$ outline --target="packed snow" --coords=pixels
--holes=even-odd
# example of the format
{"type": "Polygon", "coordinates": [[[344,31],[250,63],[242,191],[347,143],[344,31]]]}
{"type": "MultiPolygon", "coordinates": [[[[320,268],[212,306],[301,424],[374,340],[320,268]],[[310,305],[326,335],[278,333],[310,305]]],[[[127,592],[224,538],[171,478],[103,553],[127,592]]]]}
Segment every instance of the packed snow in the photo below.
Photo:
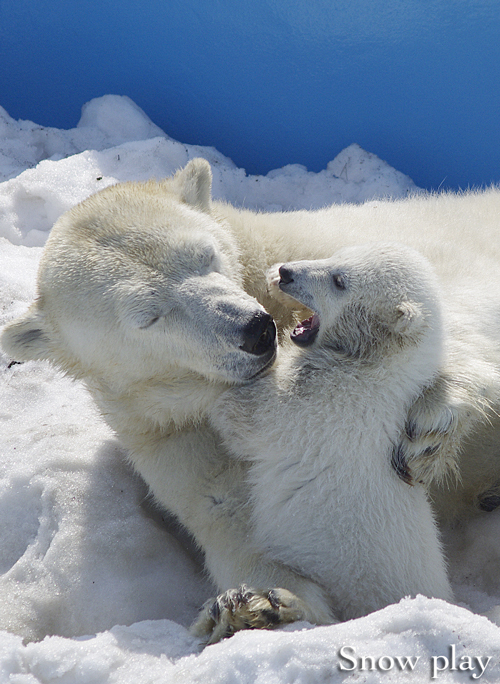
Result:
{"type": "MultiPolygon", "coordinates": [[[[130,471],[119,443],[100,417],[82,385],[68,379],[45,363],[13,364],[0,353],[0,418],[2,425],[0,475],[0,661],[0,683],[27,684],[134,684],[181,682],[211,684],[355,682],[500,682],[500,519],[500,511],[487,514],[458,529],[444,530],[457,606],[417,596],[358,620],[327,627],[316,627],[303,623],[270,632],[246,631],[206,649],[186,630],[203,601],[215,592],[202,570],[202,559],[184,532],[149,499],[144,484],[130,471]]],[[[310,173],[303,166],[291,165],[262,176],[249,176],[215,149],[183,144],[168,137],[129,98],[109,95],[85,104],[78,127],[70,131],[45,128],[28,121],[15,121],[0,107],[0,290],[0,326],[23,312],[34,297],[37,265],[50,228],[61,213],[97,190],[118,181],[168,176],[195,156],[206,157],[214,171],[214,196],[240,206],[269,210],[319,207],[337,201],[359,202],[385,197],[400,197],[419,191],[409,178],[354,144],[344,150],[320,173],[310,173]]]]}

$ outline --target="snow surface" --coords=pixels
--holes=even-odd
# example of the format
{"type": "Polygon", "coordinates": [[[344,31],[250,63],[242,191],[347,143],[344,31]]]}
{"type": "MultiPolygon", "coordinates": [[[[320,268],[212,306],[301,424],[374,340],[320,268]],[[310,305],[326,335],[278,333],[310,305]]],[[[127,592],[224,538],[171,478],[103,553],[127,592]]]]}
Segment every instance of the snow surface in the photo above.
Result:
{"type": "MultiPolygon", "coordinates": [[[[13,365],[0,353],[0,539],[0,629],[0,683],[27,684],[138,684],[170,682],[301,684],[325,682],[438,682],[500,681],[500,517],[500,510],[476,519],[460,529],[445,530],[452,580],[459,606],[417,596],[358,620],[328,627],[299,624],[271,632],[243,632],[204,651],[186,629],[203,601],[215,591],[203,574],[200,557],[178,527],[149,500],[143,483],[129,470],[119,443],[101,419],[82,385],[68,379],[43,362],[13,365]]],[[[13,120],[0,108],[0,226],[0,326],[22,313],[33,299],[37,265],[50,228],[61,213],[96,190],[118,181],[169,175],[196,155],[209,159],[214,172],[214,195],[238,205],[269,210],[317,207],[340,201],[360,202],[378,197],[400,197],[418,190],[410,179],[354,144],[342,152],[317,175],[296,164],[270,172],[267,176],[248,176],[215,149],[182,144],[169,138],[128,98],[108,95],[84,105],[80,124],[71,131],[43,128],[31,122],[13,120]]]]}

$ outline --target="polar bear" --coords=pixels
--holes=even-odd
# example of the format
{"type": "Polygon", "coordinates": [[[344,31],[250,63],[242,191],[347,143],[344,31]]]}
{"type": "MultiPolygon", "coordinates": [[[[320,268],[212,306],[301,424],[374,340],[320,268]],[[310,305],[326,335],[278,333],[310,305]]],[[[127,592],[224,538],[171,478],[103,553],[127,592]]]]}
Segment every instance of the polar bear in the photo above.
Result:
{"type": "MultiPolygon", "coordinates": [[[[345,248],[329,259],[288,263],[279,268],[278,284],[281,291],[315,313],[291,332],[295,348],[284,346],[273,369],[245,386],[227,389],[210,410],[212,423],[233,455],[251,462],[250,474],[253,532],[265,554],[310,577],[326,589],[338,617],[343,620],[359,617],[408,596],[420,594],[447,600],[453,599],[430,502],[422,485],[410,486],[393,458],[393,447],[403,430],[409,408],[426,387],[433,383],[442,364],[444,343],[440,308],[440,287],[428,262],[412,249],[392,243],[378,243],[345,248]]],[[[198,633],[214,630],[213,606],[209,601],[194,630],[198,633]]],[[[232,633],[232,612],[219,603],[216,630],[232,633]]]]}
{"type": "Polygon", "coordinates": [[[158,502],[179,518],[203,550],[207,569],[221,592],[244,584],[263,588],[263,602],[256,611],[254,624],[304,618],[317,623],[330,622],[334,617],[327,593],[315,581],[265,554],[250,534],[247,465],[230,457],[207,420],[207,413],[218,396],[231,385],[245,383],[271,367],[276,353],[275,321],[280,335],[311,312],[272,297],[267,289],[266,272],[274,263],[327,257],[343,246],[382,239],[396,240],[418,249],[432,262],[441,281],[447,343],[443,365],[433,384],[410,406],[406,427],[395,447],[396,460],[411,479],[431,481],[459,463],[460,470],[468,468],[472,480],[433,492],[436,504],[453,517],[478,508],[485,491],[489,508],[497,505],[500,470],[495,459],[500,401],[500,312],[499,191],[413,198],[398,202],[380,202],[282,214],[259,214],[211,201],[211,166],[199,158],[163,182],[123,183],[100,191],[63,215],[52,228],[39,269],[36,300],[26,313],[4,329],[1,340],[5,352],[14,360],[44,359],[84,382],[158,502]],[[288,593],[273,593],[274,587],[283,587],[288,593]]]}

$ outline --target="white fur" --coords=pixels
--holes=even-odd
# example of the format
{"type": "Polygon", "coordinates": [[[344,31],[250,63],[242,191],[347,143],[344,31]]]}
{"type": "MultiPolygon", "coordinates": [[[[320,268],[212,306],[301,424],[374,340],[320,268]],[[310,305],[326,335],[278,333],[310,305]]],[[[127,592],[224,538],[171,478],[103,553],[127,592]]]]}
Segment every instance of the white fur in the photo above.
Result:
{"type": "Polygon", "coordinates": [[[286,347],[272,371],[243,388],[228,389],[215,404],[211,413],[215,426],[235,455],[253,461],[249,476],[252,487],[252,514],[256,538],[266,554],[315,579],[327,590],[339,618],[355,618],[417,593],[450,601],[451,592],[431,508],[422,485],[411,486],[401,480],[391,466],[392,449],[404,427],[409,407],[437,374],[442,358],[442,334],[438,284],[425,260],[411,250],[392,244],[377,244],[344,249],[331,259],[285,264],[286,274],[294,279],[280,283],[280,288],[319,314],[320,326],[316,339],[304,349],[286,347]],[[342,290],[334,286],[333,276],[342,278],[342,290]]]}
{"type": "Polygon", "coordinates": [[[434,383],[409,409],[411,439],[401,434],[400,447],[416,478],[440,475],[460,458],[460,467],[474,474],[463,485],[435,492],[442,511],[458,515],[498,481],[495,423],[488,424],[488,409],[500,406],[499,360],[500,294],[499,191],[411,198],[405,201],[368,203],[362,206],[335,206],[320,211],[283,214],[257,214],[210,201],[210,165],[196,159],[174,177],[161,182],[126,183],[103,190],[67,212],[52,229],[38,275],[38,297],[26,315],[6,327],[1,338],[4,349],[16,360],[46,359],[87,384],[106,419],[129,450],[130,459],[159,502],[179,517],[205,551],[207,567],[221,591],[245,582],[257,587],[283,586],[301,597],[307,619],[323,622],[333,619],[326,594],[320,586],[264,553],[248,532],[249,504],[245,463],[233,462],[206,421],[207,410],[226,387],[246,381],[272,361],[241,351],[242,334],[249,321],[266,309],[273,315],[281,332],[307,313],[279,302],[267,292],[266,271],[275,262],[326,257],[343,246],[369,241],[397,240],[421,250],[434,265],[441,282],[447,345],[442,368],[434,383]]]}

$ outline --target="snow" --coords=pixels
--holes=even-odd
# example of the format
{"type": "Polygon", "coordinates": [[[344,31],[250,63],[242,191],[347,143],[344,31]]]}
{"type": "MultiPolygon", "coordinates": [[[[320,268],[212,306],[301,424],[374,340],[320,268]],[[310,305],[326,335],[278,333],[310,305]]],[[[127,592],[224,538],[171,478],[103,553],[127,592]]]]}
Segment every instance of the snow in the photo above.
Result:
{"type": "Polygon", "coordinates": [[[401,197],[418,190],[410,178],[390,167],[377,157],[364,151],[357,145],[350,145],[320,173],[311,173],[299,165],[291,165],[272,171],[265,176],[249,176],[215,149],[183,144],[168,138],[129,98],[108,95],[85,104],[80,122],[76,128],[68,131],[41,127],[26,121],[16,122],[0,107],[0,179],[7,181],[0,185],[0,235],[14,244],[42,246],[51,227],[60,214],[92,193],[118,181],[143,180],[152,177],[160,178],[169,175],[195,157],[202,156],[210,162],[214,173],[213,194],[216,199],[224,199],[235,205],[255,209],[278,210],[315,208],[341,201],[358,202],[381,197],[401,197]]]}
{"type": "MultiPolygon", "coordinates": [[[[500,681],[500,512],[490,513],[446,534],[451,576],[459,606],[417,596],[361,619],[328,627],[299,624],[271,632],[243,632],[226,641],[204,649],[186,630],[202,602],[215,591],[202,572],[201,559],[185,534],[149,500],[144,484],[130,471],[121,447],[98,414],[82,385],[67,378],[44,363],[13,365],[0,353],[0,522],[0,672],[0,684],[77,684],[191,682],[239,684],[309,684],[317,682],[451,682],[500,681]]],[[[380,197],[401,197],[418,190],[410,179],[354,144],[344,150],[320,173],[309,173],[303,166],[291,165],[262,176],[249,176],[215,149],[183,144],[169,138],[128,98],[108,95],[85,104],[78,127],[70,131],[44,128],[28,121],[15,121],[0,109],[0,230],[0,326],[23,312],[33,299],[36,270],[49,229],[61,213],[96,190],[118,181],[168,175],[197,155],[209,159],[214,172],[214,195],[240,206],[270,210],[319,207],[332,202],[358,202],[380,197]]]]}

